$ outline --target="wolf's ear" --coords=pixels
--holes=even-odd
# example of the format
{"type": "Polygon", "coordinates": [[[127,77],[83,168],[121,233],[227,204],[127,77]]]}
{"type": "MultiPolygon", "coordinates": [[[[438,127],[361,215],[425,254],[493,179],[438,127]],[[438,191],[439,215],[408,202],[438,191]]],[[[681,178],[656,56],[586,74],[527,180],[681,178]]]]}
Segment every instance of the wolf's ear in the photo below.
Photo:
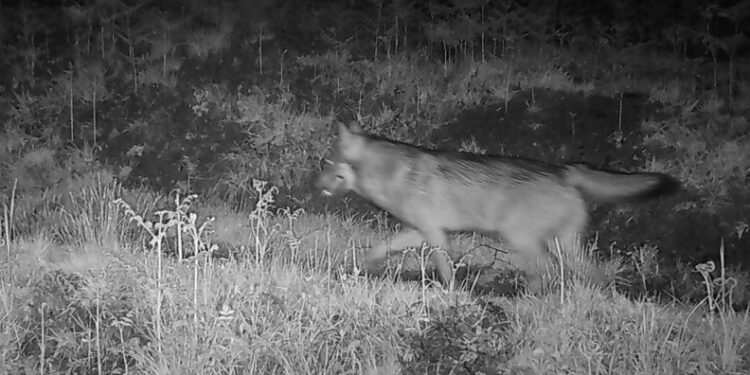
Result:
{"type": "Polygon", "coordinates": [[[358,135],[362,133],[361,127],[356,120],[351,122],[350,122],[348,126],[341,122],[338,122],[339,134],[341,136],[358,135]]]}
{"type": "MultiPolygon", "coordinates": [[[[363,144],[364,138],[360,136],[358,131],[356,131],[350,127],[348,127],[342,123],[339,123],[339,149],[343,156],[346,158],[356,159],[363,144]]],[[[358,124],[356,129],[358,130],[358,124]]]]}
{"type": "Polygon", "coordinates": [[[354,141],[361,133],[361,129],[358,123],[356,121],[351,123],[347,126],[340,122],[338,123],[339,129],[339,137],[342,143],[349,143],[354,141]]]}
{"type": "Polygon", "coordinates": [[[338,128],[338,132],[339,136],[345,136],[345,134],[349,133],[349,130],[347,126],[342,122],[337,122],[338,128]]]}
{"type": "Polygon", "coordinates": [[[351,133],[356,134],[362,134],[362,129],[359,122],[356,120],[354,120],[350,122],[348,128],[351,133]]]}

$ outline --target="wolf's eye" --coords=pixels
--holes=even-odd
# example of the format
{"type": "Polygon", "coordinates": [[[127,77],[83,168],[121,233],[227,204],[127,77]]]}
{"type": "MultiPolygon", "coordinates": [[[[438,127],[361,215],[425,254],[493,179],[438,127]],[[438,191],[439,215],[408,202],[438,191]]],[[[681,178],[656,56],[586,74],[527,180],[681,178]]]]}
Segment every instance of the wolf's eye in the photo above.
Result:
{"type": "Polygon", "coordinates": [[[338,180],[343,180],[344,178],[344,176],[339,174],[340,175],[336,175],[335,178],[338,180]]]}

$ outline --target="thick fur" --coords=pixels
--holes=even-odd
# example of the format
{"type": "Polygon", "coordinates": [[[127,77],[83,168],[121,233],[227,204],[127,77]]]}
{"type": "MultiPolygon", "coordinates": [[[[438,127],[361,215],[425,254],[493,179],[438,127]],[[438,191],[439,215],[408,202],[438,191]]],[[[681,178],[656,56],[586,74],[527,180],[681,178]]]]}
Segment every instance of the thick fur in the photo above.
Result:
{"type": "MultiPolygon", "coordinates": [[[[527,159],[434,151],[362,134],[357,125],[348,128],[340,123],[338,146],[332,161],[319,175],[315,185],[327,196],[351,190],[398,218],[408,228],[389,241],[372,248],[366,256],[373,261],[383,260],[390,251],[419,246],[424,242],[447,249],[446,231],[472,231],[500,235],[512,248],[527,256],[526,269],[533,278],[530,289],[538,289],[541,285],[539,265],[547,262],[549,255],[548,244],[559,244],[564,251],[574,250],[579,235],[585,231],[588,219],[586,199],[602,203],[632,201],[650,198],[670,192],[679,186],[675,180],[663,174],[647,173],[630,174],[601,171],[580,164],[554,165],[527,159]]],[[[598,284],[606,283],[604,274],[587,261],[569,265],[598,284]]],[[[441,276],[445,282],[452,282],[453,270],[450,260],[443,251],[433,252],[441,276]]]]}

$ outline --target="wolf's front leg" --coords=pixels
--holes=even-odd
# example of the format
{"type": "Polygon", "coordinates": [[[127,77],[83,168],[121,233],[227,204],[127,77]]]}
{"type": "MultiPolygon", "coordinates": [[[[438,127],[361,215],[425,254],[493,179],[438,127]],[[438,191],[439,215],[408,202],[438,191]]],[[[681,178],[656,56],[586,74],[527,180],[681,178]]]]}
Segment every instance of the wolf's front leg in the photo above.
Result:
{"type": "Polygon", "coordinates": [[[365,262],[368,267],[376,266],[388,257],[391,251],[398,251],[408,247],[415,247],[419,248],[426,239],[416,230],[409,228],[395,235],[391,240],[387,240],[374,247],[365,253],[365,262]]]}

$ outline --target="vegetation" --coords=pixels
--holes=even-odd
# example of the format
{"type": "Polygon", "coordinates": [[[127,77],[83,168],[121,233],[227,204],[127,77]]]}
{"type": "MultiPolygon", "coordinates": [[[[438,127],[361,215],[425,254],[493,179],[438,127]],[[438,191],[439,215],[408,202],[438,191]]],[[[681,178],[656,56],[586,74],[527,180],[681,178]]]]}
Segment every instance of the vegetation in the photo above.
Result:
{"type": "Polygon", "coordinates": [[[747,43],[750,2],[600,2],[490,1],[232,1],[106,1],[0,3],[0,232],[3,251],[0,267],[0,373],[360,374],[740,374],[750,372],[749,275],[747,269],[750,157],[747,43]],[[435,283],[417,248],[391,260],[386,271],[373,276],[356,267],[363,249],[391,235],[400,224],[352,196],[340,202],[322,200],[310,185],[335,140],[335,121],[359,120],[369,132],[428,147],[531,157],[555,162],[583,160],[604,168],[668,172],[683,181],[681,193],[649,205],[619,209],[593,207],[592,232],[584,247],[617,282],[609,290],[595,290],[575,280],[550,278],[546,295],[534,296],[523,293],[524,276],[509,265],[509,255],[500,241],[471,233],[457,235],[450,255],[461,264],[462,287],[448,292],[435,283]]]}

